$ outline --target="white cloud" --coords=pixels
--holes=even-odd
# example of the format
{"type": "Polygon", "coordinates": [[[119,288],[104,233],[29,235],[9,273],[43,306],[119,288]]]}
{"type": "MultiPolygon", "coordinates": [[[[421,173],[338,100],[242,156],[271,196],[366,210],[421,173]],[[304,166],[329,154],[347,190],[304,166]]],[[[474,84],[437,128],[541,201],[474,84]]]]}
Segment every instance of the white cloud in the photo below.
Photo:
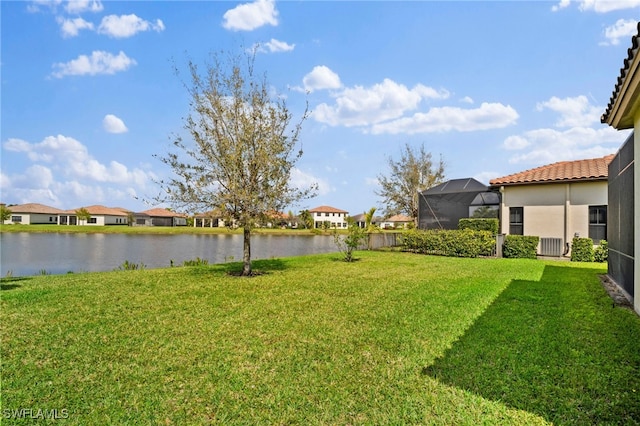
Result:
{"type": "Polygon", "coordinates": [[[294,50],[296,44],[289,44],[283,41],[281,41],[272,38],[269,42],[264,43],[254,46],[258,52],[266,53],[270,53],[285,52],[294,50]]]}
{"type": "Polygon", "coordinates": [[[592,106],[586,96],[582,95],[573,98],[569,97],[562,99],[555,96],[544,102],[538,103],[536,107],[539,112],[546,108],[559,113],[561,118],[554,124],[558,127],[564,127],[589,126],[600,123],[600,116],[603,108],[592,106]]]}
{"type": "Polygon", "coordinates": [[[632,9],[640,6],[640,0],[579,0],[580,6],[580,10],[584,11],[588,10],[592,10],[599,13],[605,13],[617,10],[632,9]]]}
{"type": "Polygon", "coordinates": [[[471,97],[467,96],[461,99],[462,104],[463,103],[472,104],[474,103],[474,101],[471,97]]]}
{"type": "Polygon", "coordinates": [[[340,125],[347,126],[368,126],[401,117],[405,112],[416,109],[421,101],[425,99],[446,99],[450,94],[445,90],[438,91],[432,88],[419,84],[410,89],[389,79],[384,79],[382,83],[376,84],[368,88],[357,86],[345,89],[333,95],[336,99],[334,106],[324,103],[318,105],[312,115],[317,121],[334,126],[340,125]]]}
{"type": "Polygon", "coordinates": [[[539,111],[547,109],[558,113],[559,119],[555,124],[559,129],[543,128],[527,131],[521,134],[507,137],[502,144],[505,150],[518,151],[509,159],[509,163],[525,163],[533,165],[546,164],[559,161],[600,157],[615,152],[629,133],[617,131],[610,127],[604,127],[600,124],[599,116],[603,108],[591,106],[586,96],[578,96],[571,98],[562,98],[552,97],[547,101],[536,104],[539,111]]]}
{"type": "Polygon", "coordinates": [[[491,179],[495,178],[500,176],[499,172],[485,171],[477,174],[473,176],[473,178],[482,183],[486,185],[488,184],[491,179]]]}
{"type": "Polygon", "coordinates": [[[42,142],[32,144],[19,139],[10,139],[4,143],[4,148],[9,151],[25,153],[32,162],[51,164],[55,171],[73,179],[87,179],[99,182],[107,182],[125,184],[143,184],[151,175],[139,169],[129,170],[121,163],[112,161],[107,165],[101,163],[91,156],[85,146],[74,138],[59,135],[46,137],[42,142]]]}
{"type": "Polygon", "coordinates": [[[469,109],[454,107],[446,107],[432,108],[426,113],[417,113],[410,117],[406,117],[384,123],[372,125],[371,133],[376,134],[386,133],[393,134],[405,133],[412,134],[455,131],[464,132],[503,128],[515,124],[519,116],[515,109],[508,105],[506,106],[500,103],[482,103],[479,108],[469,109]]]}
{"type": "Polygon", "coordinates": [[[62,34],[65,38],[78,36],[80,30],[94,30],[94,24],[79,17],[74,19],[68,19],[58,18],[57,20],[60,25],[62,34]]]}
{"type": "Polygon", "coordinates": [[[317,184],[318,186],[318,195],[325,195],[333,191],[329,183],[324,179],[316,177],[311,174],[304,172],[298,168],[294,168],[291,172],[290,179],[292,186],[302,189],[308,188],[312,185],[317,184]]]}
{"type": "Polygon", "coordinates": [[[517,135],[513,135],[508,137],[507,137],[503,143],[503,147],[508,150],[518,150],[523,149],[531,145],[530,141],[524,137],[517,135]]]}
{"type": "Polygon", "coordinates": [[[561,131],[554,129],[539,129],[526,132],[519,137],[528,143],[522,145],[520,149],[528,148],[527,152],[514,155],[509,159],[509,163],[547,164],[559,161],[600,157],[615,152],[627,136],[627,132],[619,132],[609,127],[597,129],[581,127],[576,127],[561,131]]]}
{"type": "Polygon", "coordinates": [[[132,200],[139,190],[144,190],[150,187],[156,176],[139,168],[130,168],[114,160],[104,164],[93,157],[85,146],[73,138],[59,135],[47,137],[38,143],[32,143],[19,139],[9,139],[2,145],[6,151],[25,154],[33,163],[22,172],[10,175],[0,174],[0,181],[3,200],[20,203],[31,202],[38,202],[63,208],[68,208],[75,205],[102,203],[113,205],[132,200]]]}
{"type": "Polygon", "coordinates": [[[563,9],[569,6],[570,4],[570,0],[561,0],[559,3],[559,4],[552,6],[552,11],[557,11],[561,9],[563,9]]]}
{"type": "Polygon", "coordinates": [[[618,45],[620,42],[620,38],[629,39],[637,33],[637,28],[638,22],[634,20],[628,20],[620,19],[613,25],[606,28],[605,27],[604,34],[607,41],[600,44],[607,45],[618,45]]]}
{"type": "Polygon", "coordinates": [[[91,56],[81,55],[77,58],[66,63],[57,63],[52,66],[56,69],[51,75],[57,78],[61,78],[68,75],[85,75],[114,74],[117,72],[124,71],[136,64],[135,60],[127,56],[124,52],[120,51],[118,55],[114,55],[108,52],[102,51],[93,51],[91,56]]]}
{"type": "MultiPolygon", "coordinates": [[[[631,9],[640,6],[640,0],[574,0],[574,3],[578,3],[580,11],[594,11],[598,13],[605,13],[618,10],[631,9]]],[[[557,11],[566,8],[571,4],[571,0],[562,0],[556,5],[552,6],[552,11],[557,11]]]]}
{"type": "Polygon", "coordinates": [[[242,4],[234,8],[227,11],[223,16],[223,28],[234,31],[250,31],[265,25],[278,26],[278,13],[275,7],[275,2],[272,0],[256,0],[255,2],[242,4]]]}
{"type": "Polygon", "coordinates": [[[65,9],[68,13],[73,14],[77,14],[85,12],[99,12],[103,10],[103,6],[100,0],[69,0],[65,5],[65,9]]]}
{"type": "Polygon", "coordinates": [[[130,37],[139,32],[153,30],[157,32],[162,32],[165,28],[163,22],[159,19],[154,23],[145,20],[133,14],[127,15],[111,15],[103,17],[100,25],[98,28],[98,33],[107,35],[114,38],[125,38],[130,37]]]}
{"type": "Polygon", "coordinates": [[[312,71],[303,77],[303,82],[304,90],[311,92],[316,90],[331,89],[339,89],[342,85],[339,75],[326,66],[322,65],[320,66],[315,66],[312,71]]]}
{"type": "Polygon", "coordinates": [[[377,187],[380,186],[380,182],[379,182],[378,178],[372,178],[366,177],[365,180],[365,185],[369,186],[373,186],[377,187]]]}
{"type": "Polygon", "coordinates": [[[107,132],[112,133],[124,133],[128,131],[128,129],[122,120],[116,116],[111,114],[107,114],[103,120],[103,127],[107,132]]]}

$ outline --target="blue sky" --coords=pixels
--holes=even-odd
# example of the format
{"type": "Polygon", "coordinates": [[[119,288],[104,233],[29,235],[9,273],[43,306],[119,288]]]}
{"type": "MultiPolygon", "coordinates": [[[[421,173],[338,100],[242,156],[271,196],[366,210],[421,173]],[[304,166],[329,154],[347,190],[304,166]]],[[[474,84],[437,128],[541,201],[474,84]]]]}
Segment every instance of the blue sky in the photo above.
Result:
{"type": "Polygon", "coordinates": [[[189,99],[180,76],[174,75],[172,63],[184,72],[188,58],[203,64],[211,52],[222,50],[237,52],[260,44],[255,66],[265,71],[274,91],[283,94],[294,117],[300,117],[307,100],[312,113],[304,123],[300,141],[305,152],[291,178],[296,185],[318,182],[319,195],[292,207],[293,212],[326,204],[358,214],[375,206],[381,208],[376,176],[387,171],[387,157],[398,158],[402,146],[424,147],[437,159],[443,156],[447,179],[474,177],[487,185],[490,179],[558,161],[597,157],[616,152],[628,134],[600,124],[638,21],[640,0],[612,1],[496,2],[492,1],[324,2],[258,0],[254,2],[172,1],[121,2],[89,0],[67,1],[1,1],[1,154],[0,201],[10,204],[36,202],[69,210],[97,203],[140,211],[153,207],[141,201],[158,194],[157,181],[170,173],[153,155],[167,153],[174,134],[181,134],[189,99]]]}

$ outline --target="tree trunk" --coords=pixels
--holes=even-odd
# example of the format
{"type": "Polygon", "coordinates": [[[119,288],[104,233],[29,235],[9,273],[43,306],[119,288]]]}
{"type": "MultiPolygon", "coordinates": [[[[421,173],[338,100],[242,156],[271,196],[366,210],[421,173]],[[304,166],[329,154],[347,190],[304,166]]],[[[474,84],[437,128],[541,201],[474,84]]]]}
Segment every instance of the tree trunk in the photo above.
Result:
{"type": "Polygon", "coordinates": [[[249,226],[246,226],[243,228],[244,232],[243,257],[243,267],[242,276],[251,276],[252,272],[251,265],[251,260],[250,237],[250,233],[251,231],[249,226]]]}

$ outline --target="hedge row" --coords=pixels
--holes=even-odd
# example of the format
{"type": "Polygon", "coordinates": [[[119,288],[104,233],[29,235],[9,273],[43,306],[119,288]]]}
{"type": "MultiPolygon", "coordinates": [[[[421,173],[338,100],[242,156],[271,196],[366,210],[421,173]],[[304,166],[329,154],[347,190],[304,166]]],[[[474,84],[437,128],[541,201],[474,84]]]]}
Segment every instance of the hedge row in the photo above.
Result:
{"type": "Polygon", "coordinates": [[[593,241],[591,238],[582,238],[576,237],[572,240],[571,261],[592,262],[606,262],[608,259],[608,245],[607,241],[603,240],[600,241],[600,245],[594,248],[593,241]]]}
{"type": "Polygon", "coordinates": [[[524,258],[537,259],[537,248],[539,241],[539,236],[507,235],[506,234],[503,247],[503,257],[508,258],[524,258]]]}
{"type": "Polygon", "coordinates": [[[499,226],[499,220],[494,218],[464,218],[459,220],[458,225],[458,230],[468,229],[478,231],[488,231],[494,235],[498,234],[499,226]]]}
{"type": "Polygon", "coordinates": [[[426,254],[433,254],[454,257],[470,257],[487,256],[492,255],[495,245],[495,240],[492,233],[488,231],[477,231],[469,229],[457,230],[415,230],[405,231],[402,235],[402,246],[403,250],[426,254]]]}

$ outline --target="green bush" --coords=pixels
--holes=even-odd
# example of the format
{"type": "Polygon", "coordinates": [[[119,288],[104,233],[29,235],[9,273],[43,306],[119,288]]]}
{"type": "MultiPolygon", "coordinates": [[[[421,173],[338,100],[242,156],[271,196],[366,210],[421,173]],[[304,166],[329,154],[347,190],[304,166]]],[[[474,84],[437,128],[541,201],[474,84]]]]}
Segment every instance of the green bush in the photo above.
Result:
{"type": "Polygon", "coordinates": [[[183,266],[204,266],[208,265],[208,260],[197,257],[196,259],[192,260],[186,260],[183,262],[183,266]]]}
{"type": "Polygon", "coordinates": [[[489,231],[494,235],[498,233],[499,225],[498,219],[492,218],[464,218],[459,220],[458,227],[459,230],[468,229],[479,231],[489,231]]]}
{"type": "Polygon", "coordinates": [[[527,258],[536,259],[537,249],[539,241],[539,236],[533,236],[511,235],[506,235],[503,247],[503,256],[506,258],[527,258]]]}
{"type": "Polygon", "coordinates": [[[599,246],[595,247],[594,252],[594,261],[597,262],[607,262],[608,260],[608,244],[606,240],[601,240],[599,246]]]}
{"type": "Polygon", "coordinates": [[[426,254],[431,254],[455,257],[470,257],[487,256],[492,254],[495,247],[495,240],[491,232],[487,231],[477,231],[469,229],[457,230],[417,230],[413,229],[404,232],[402,236],[402,246],[403,250],[426,254]]]}
{"type": "Polygon", "coordinates": [[[572,241],[571,254],[571,261],[584,262],[594,262],[594,257],[593,240],[590,238],[586,238],[574,237],[572,241]]]}

